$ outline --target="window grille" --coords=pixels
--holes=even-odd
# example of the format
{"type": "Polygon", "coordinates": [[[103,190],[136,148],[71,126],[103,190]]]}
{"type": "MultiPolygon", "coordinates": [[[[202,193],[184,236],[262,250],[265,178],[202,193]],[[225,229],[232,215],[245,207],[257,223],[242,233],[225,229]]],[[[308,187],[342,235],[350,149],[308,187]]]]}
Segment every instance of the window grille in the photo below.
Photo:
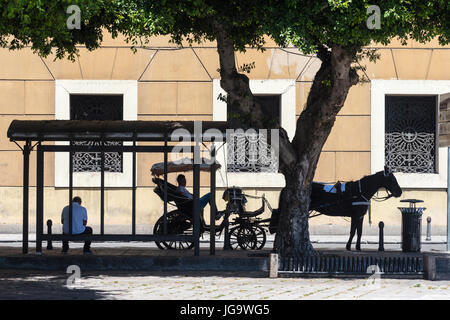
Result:
{"type": "MultiPolygon", "coordinates": [[[[261,95],[255,97],[260,104],[264,115],[266,116],[265,123],[266,128],[258,131],[250,129],[245,132],[242,130],[237,130],[227,135],[227,172],[278,172],[278,153],[276,149],[272,147],[272,143],[278,143],[278,136],[273,135],[270,128],[276,128],[280,122],[280,95],[261,95]]],[[[233,112],[229,106],[229,116],[233,112]]]]}
{"type": "Polygon", "coordinates": [[[436,131],[437,127],[436,123],[437,105],[436,96],[385,96],[385,163],[393,172],[416,173],[436,173],[437,152],[436,141],[436,131]]]}
{"type": "Polygon", "coordinates": [[[278,137],[276,136],[269,137],[267,133],[269,131],[264,129],[257,132],[254,130],[248,130],[246,133],[242,130],[237,130],[227,135],[227,168],[228,172],[278,172],[278,153],[272,145],[278,137]]]}
{"type": "MultiPolygon", "coordinates": [[[[92,95],[70,94],[70,115],[72,120],[123,120],[123,95],[92,95]]],[[[75,152],[73,158],[73,172],[101,172],[101,152],[75,152]]],[[[123,153],[119,152],[104,152],[104,168],[105,172],[123,172],[123,153]]],[[[100,141],[75,141],[73,145],[94,146],[100,145],[100,141]]],[[[121,146],[123,142],[107,141],[103,143],[106,146],[121,146]]]]}

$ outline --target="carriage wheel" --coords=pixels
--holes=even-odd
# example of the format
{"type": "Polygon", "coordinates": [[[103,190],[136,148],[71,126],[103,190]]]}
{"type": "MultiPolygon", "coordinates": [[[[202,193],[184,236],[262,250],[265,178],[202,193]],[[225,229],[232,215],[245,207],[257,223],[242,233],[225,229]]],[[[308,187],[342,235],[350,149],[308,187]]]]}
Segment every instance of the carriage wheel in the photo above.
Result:
{"type": "MultiPolygon", "coordinates": [[[[185,217],[180,211],[176,210],[167,213],[167,235],[181,235],[185,233],[192,225],[190,220],[185,217]]],[[[189,241],[155,241],[155,242],[159,249],[190,249],[194,247],[194,243],[189,241]]],[[[154,227],[153,234],[157,235],[160,234],[164,234],[164,218],[165,217],[161,216],[156,223],[154,227]]]]}
{"type": "Polygon", "coordinates": [[[249,226],[245,226],[241,225],[231,229],[229,235],[230,233],[230,245],[233,250],[237,249],[239,247],[244,250],[252,250],[256,248],[257,244],[257,238],[254,230],[249,226]]]}
{"type": "Polygon", "coordinates": [[[257,250],[261,250],[264,246],[266,242],[266,233],[264,229],[260,226],[253,226],[253,230],[255,234],[256,238],[256,245],[255,249],[257,250]]]}

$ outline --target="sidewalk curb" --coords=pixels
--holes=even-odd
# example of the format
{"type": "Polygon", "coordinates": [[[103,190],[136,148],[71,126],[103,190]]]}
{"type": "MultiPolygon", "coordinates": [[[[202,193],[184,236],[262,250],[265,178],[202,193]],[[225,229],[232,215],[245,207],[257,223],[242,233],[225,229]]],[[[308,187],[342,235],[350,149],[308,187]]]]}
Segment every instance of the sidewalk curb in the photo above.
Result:
{"type": "Polygon", "coordinates": [[[81,270],[89,271],[108,270],[158,271],[219,271],[223,272],[228,271],[237,272],[241,271],[255,272],[253,271],[269,272],[268,258],[249,257],[243,258],[215,257],[202,256],[198,257],[165,257],[119,256],[84,256],[74,255],[72,256],[57,257],[39,256],[13,257],[0,257],[0,269],[18,269],[25,270],[54,271],[66,271],[68,266],[73,265],[79,266],[81,270]]]}

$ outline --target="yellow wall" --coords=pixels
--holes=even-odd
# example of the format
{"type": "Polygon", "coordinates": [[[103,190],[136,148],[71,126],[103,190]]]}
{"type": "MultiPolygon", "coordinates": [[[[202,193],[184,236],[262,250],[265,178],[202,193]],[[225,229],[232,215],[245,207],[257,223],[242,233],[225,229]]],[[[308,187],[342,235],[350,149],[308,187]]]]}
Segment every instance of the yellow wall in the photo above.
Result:
{"type": "MultiPolygon", "coordinates": [[[[53,61],[54,57],[41,58],[33,53],[30,48],[12,52],[7,49],[0,50],[0,148],[0,225],[21,225],[22,195],[22,154],[16,145],[8,141],[5,133],[12,119],[53,119],[55,115],[55,79],[69,79],[138,80],[138,120],[212,120],[212,79],[218,79],[219,62],[214,42],[176,50],[166,37],[159,37],[151,40],[148,48],[138,48],[134,55],[122,38],[112,39],[107,33],[101,48],[92,52],[80,47],[80,56],[73,63],[67,60],[53,61]]],[[[363,83],[352,88],[321,155],[315,180],[327,182],[354,180],[370,173],[370,83],[363,83]]],[[[412,41],[404,47],[394,40],[388,47],[377,46],[382,59],[375,64],[367,61],[360,62],[368,67],[365,72],[369,79],[409,79],[450,80],[450,46],[440,48],[436,41],[423,45],[412,41]]],[[[250,79],[296,79],[297,118],[303,109],[315,73],[321,64],[315,57],[301,55],[295,48],[279,49],[270,40],[264,53],[251,49],[244,54],[239,52],[236,57],[238,64],[255,62],[256,67],[249,75],[250,79]]],[[[152,163],[163,160],[159,155],[138,155],[138,223],[152,224],[161,212],[162,203],[153,192],[149,169],[152,163]]],[[[46,212],[54,221],[59,219],[59,211],[66,201],[67,190],[54,188],[54,158],[50,153],[45,162],[46,212]]],[[[107,221],[115,225],[129,224],[131,214],[127,215],[131,199],[130,192],[116,188],[107,192],[107,221]]],[[[446,223],[446,190],[412,190],[405,193],[405,197],[417,197],[425,200],[434,224],[443,227],[446,223]]],[[[400,223],[396,200],[391,200],[386,203],[373,205],[374,224],[381,219],[388,225],[398,227],[400,223]]],[[[347,228],[348,222],[341,218],[320,217],[310,221],[312,232],[326,232],[329,225],[347,228]]],[[[98,201],[98,191],[80,190],[79,193],[90,207],[95,208],[98,201]]],[[[246,190],[257,195],[264,192],[269,196],[271,204],[276,208],[279,190],[246,190]]],[[[31,185],[35,185],[35,154],[31,155],[31,185]]],[[[33,214],[34,195],[31,191],[31,209],[33,214]]],[[[208,177],[202,177],[202,183],[208,186],[208,177]]],[[[92,220],[97,219],[92,208],[92,220]]]]}

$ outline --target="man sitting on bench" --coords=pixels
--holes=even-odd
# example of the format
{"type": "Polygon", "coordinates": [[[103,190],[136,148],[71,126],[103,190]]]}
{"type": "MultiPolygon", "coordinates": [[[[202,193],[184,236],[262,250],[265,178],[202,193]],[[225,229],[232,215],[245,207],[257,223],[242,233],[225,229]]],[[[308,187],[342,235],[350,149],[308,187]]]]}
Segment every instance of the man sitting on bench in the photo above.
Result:
{"type": "MultiPolygon", "coordinates": [[[[193,199],[193,195],[186,189],[186,179],[184,175],[180,173],[177,177],[178,187],[177,186],[177,191],[184,196],[189,199],[193,199]]],[[[211,195],[212,194],[208,193],[199,199],[199,201],[201,210],[203,210],[208,203],[209,203],[211,198],[211,195]]],[[[216,210],[216,220],[220,219],[220,218],[224,213],[224,211],[220,211],[216,210]]]]}
{"type": "MultiPolygon", "coordinates": [[[[87,225],[87,209],[81,206],[82,201],[80,197],[77,196],[72,199],[72,234],[92,234],[93,232],[92,228],[87,225]]],[[[63,234],[69,234],[69,206],[65,206],[62,212],[61,221],[63,225],[63,234]]],[[[91,241],[86,240],[84,246],[83,250],[84,254],[91,254],[90,245],[91,241]]],[[[67,254],[69,247],[69,241],[63,241],[63,246],[62,253],[67,254]]]]}

